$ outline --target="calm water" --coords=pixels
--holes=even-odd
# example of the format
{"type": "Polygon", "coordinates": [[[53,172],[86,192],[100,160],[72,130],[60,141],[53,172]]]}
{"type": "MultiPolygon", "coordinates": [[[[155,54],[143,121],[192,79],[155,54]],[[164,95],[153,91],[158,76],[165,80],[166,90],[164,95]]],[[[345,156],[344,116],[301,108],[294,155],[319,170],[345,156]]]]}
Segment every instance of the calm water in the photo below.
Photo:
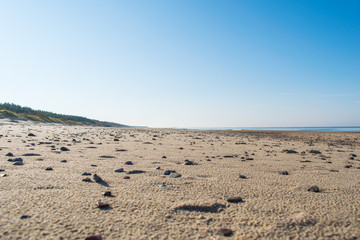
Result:
{"type": "Polygon", "coordinates": [[[247,127],[219,128],[193,128],[191,129],[210,130],[259,130],[288,131],[330,131],[351,132],[360,132],[360,126],[357,126],[353,127],[251,127],[253,128],[247,127]]]}

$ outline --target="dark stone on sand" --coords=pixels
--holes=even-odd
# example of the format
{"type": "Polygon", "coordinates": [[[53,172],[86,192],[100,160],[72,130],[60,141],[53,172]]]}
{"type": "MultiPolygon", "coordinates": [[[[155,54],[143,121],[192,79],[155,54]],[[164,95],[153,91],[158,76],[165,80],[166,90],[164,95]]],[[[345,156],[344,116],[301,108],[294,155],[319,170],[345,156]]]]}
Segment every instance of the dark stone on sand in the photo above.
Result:
{"type": "Polygon", "coordinates": [[[319,187],[314,185],[315,186],[311,186],[308,190],[310,192],[320,192],[320,191],[319,187]]]}
{"type": "Polygon", "coordinates": [[[60,162],[64,163],[68,161],[66,160],[61,160],[60,162]]]}
{"type": "Polygon", "coordinates": [[[113,156],[103,155],[98,157],[103,158],[109,159],[110,158],[116,158],[113,156]]]}
{"type": "Polygon", "coordinates": [[[358,156],[355,154],[351,154],[353,153],[349,154],[350,157],[354,157],[354,158],[358,156]]]}
{"type": "Polygon", "coordinates": [[[32,153],[26,153],[21,156],[42,156],[40,154],[32,153]]]}
{"type": "Polygon", "coordinates": [[[33,137],[37,136],[36,135],[32,133],[29,133],[28,136],[33,137]]]}
{"type": "Polygon", "coordinates": [[[85,240],[103,240],[103,238],[99,235],[90,235],[86,237],[85,240]]]}
{"type": "Polygon", "coordinates": [[[328,170],[331,172],[340,172],[337,170],[328,170]]]}
{"type": "Polygon", "coordinates": [[[349,164],[347,165],[345,165],[344,168],[351,168],[353,166],[349,164]]]}
{"type": "Polygon", "coordinates": [[[117,149],[116,152],[124,152],[129,150],[123,149],[117,149]]]}
{"type": "Polygon", "coordinates": [[[164,159],[168,158],[166,156],[162,156],[163,160],[164,159]]]}
{"type": "Polygon", "coordinates": [[[133,165],[132,161],[127,161],[126,160],[125,165],[133,165]]]}
{"type": "Polygon", "coordinates": [[[169,173],[171,174],[167,177],[172,178],[178,178],[182,176],[181,174],[176,172],[171,172],[173,173],[169,173]]]}
{"type": "Polygon", "coordinates": [[[54,169],[50,167],[48,167],[44,169],[47,171],[52,171],[54,169]]]}
{"type": "Polygon", "coordinates": [[[220,235],[228,237],[233,235],[233,231],[230,229],[225,228],[221,228],[219,231],[219,233],[220,235]]]}
{"type": "Polygon", "coordinates": [[[26,219],[31,217],[28,215],[23,215],[19,218],[22,219],[26,219]]]}
{"type": "Polygon", "coordinates": [[[236,158],[239,156],[237,155],[225,155],[224,158],[236,158]]]}
{"type": "Polygon", "coordinates": [[[294,150],[287,149],[285,149],[283,150],[281,151],[288,154],[297,154],[298,152],[294,150]]]}
{"type": "Polygon", "coordinates": [[[101,209],[108,208],[110,205],[107,203],[105,203],[98,201],[96,204],[97,207],[101,209]]]}
{"type": "Polygon", "coordinates": [[[65,147],[61,147],[60,150],[63,151],[71,151],[69,149],[65,147]]]}
{"type": "Polygon", "coordinates": [[[93,164],[89,166],[93,167],[97,167],[97,165],[93,164]]]}
{"type": "Polygon", "coordinates": [[[238,203],[243,202],[242,198],[240,197],[235,197],[237,196],[233,197],[225,197],[226,201],[230,203],[238,203]]]}
{"type": "Polygon", "coordinates": [[[247,179],[247,177],[243,175],[239,175],[239,178],[243,179],[247,179]]]}
{"type": "Polygon", "coordinates": [[[23,162],[17,161],[18,162],[14,162],[13,165],[23,165],[23,162]]]}
{"type": "Polygon", "coordinates": [[[94,181],[98,183],[99,183],[103,182],[102,178],[96,174],[94,174],[93,177],[94,181]]]}
{"type": "Polygon", "coordinates": [[[108,197],[112,196],[112,195],[111,191],[105,191],[104,193],[103,191],[103,196],[108,196],[108,197]]]}
{"type": "Polygon", "coordinates": [[[81,176],[89,176],[93,174],[86,172],[85,172],[81,174],[83,175],[81,176]]]}
{"type": "Polygon", "coordinates": [[[92,182],[92,181],[89,177],[85,177],[87,178],[82,179],[82,181],[87,182],[92,182]]]}
{"type": "Polygon", "coordinates": [[[179,150],[183,150],[185,148],[181,147],[180,146],[179,150]]]}
{"type": "Polygon", "coordinates": [[[154,169],[156,170],[160,170],[162,168],[159,166],[154,169]]]}
{"type": "Polygon", "coordinates": [[[130,176],[124,176],[123,179],[130,179],[130,176]]]}
{"type": "Polygon", "coordinates": [[[138,174],[145,173],[145,171],[141,170],[133,170],[126,173],[129,174],[138,174]]]}
{"type": "Polygon", "coordinates": [[[309,150],[308,152],[312,154],[322,154],[320,151],[316,150],[309,150]]]}
{"type": "Polygon", "coordinates": [[[0,169],[0,172],[6,171],[4,169],[0,169]]]}
{"type": "Polygon", "coordinates": [[[171,170],[167,170],[162,174],[165,175],[169,175],[174,172],[176,172],[171,170]]]}
{"type": "Polygon", "coordinates": [[[290,174],[286,171],[280,171],[279,174],[282,175],[288,175],[290,174]]]}
{"type": "Polygon", "coordinates": [[[189,160],[185,160],[184,165],[194,165],[194,162],[193,162],[189,160]]]}
{"type": "Polygon", "coordinates": [[[254,160],[254,158],[248,157],[244,160],[252,161],[250,160],[254,160]]]}
{"type": "Polygon", "coordinates": [[[124,169],[122,168],[117,168],[119,169],[115,169],[114,172],[124,172],[124,169]]]}
{"type": "Polygon", "coordinates": [[[9,156],[10,157],[14,156],[13,153],[9,152],[4,156],[9,156]]]}
{"type": "Polygon", "coordinates": [[[120,140],[116,138],[113,140],[117,142],[120,140]]]}
{"type": "Polygon", "coordinates": [[[23,159],[21,158],[16,158],[12,159],[8,159],[9,162],[23,162],[23,159]]]}

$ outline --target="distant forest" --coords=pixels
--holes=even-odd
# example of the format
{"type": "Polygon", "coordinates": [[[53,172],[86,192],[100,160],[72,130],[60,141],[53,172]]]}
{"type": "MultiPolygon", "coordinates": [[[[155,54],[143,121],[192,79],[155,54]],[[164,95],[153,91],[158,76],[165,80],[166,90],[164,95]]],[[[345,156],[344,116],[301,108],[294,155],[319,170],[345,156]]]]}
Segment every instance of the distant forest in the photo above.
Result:
{"type": "Polygon", "coordinates": [[[75,116],[71,115],[59,114],[41,110],[34,110],[28,107],[24,107],[11,103],[0,103],[0,118],[8,118],[14,120],[29,120],[39,122],[59,123],[63,124],[74,125],[90,125],[94,126],[115,127],[128,127],[130,126],[115,123],[95,120],[86,118],[87,117],[75,116]]]}

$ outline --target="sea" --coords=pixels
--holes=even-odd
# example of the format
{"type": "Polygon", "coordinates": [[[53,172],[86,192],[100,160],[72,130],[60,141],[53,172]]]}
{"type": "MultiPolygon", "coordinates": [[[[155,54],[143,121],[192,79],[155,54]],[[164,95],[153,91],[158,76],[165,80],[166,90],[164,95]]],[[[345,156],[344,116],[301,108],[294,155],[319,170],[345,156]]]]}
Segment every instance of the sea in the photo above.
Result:
{"type": "Polygon", "coordinates": [[[207,130],[259,130],[280,131],[319,131],[340,132],[360,132],[360,126],[354,126],[350,127],[233,127],[213,128],[190,128],[188,129],[207,130]]]}

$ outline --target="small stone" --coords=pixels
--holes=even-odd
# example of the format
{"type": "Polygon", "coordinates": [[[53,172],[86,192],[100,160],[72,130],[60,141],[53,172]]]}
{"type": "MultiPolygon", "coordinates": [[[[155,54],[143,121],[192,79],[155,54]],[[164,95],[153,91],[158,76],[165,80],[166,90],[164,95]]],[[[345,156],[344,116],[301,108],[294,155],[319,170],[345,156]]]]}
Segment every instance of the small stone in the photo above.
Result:
{"type": "Polygon", "coordinates": [[[102,178],[100,177],[96,174],[94,174],[93,177],[94,181],[98,183],[103,182],[102,178]]]}
{"type": "Polygon", "coordinates": [[[5,177],[9,175],[6,174],[0,174],[0,177],[5,177]]]}
{"type": "Polygon", "coordinates": [[[85,172],[81,174],[83,175],[81,176],[89,176],[93,174],[86,172],[85,172]]]}
{"type": "Polygon", "coordinates": [[[117,168],[119,169],[115,169],[114,172],[124,172],[124,169],[122,168],[117,168]]]}
{"type": "Polygon", "coordinates": [[[60,162],[64,163],[68,161],[66,160],[61,160],[60,162]]]}
{"type": "Polygon", "coordinates": [[[310,192],[320,192],[320,190],[318,186],[312,186],[307,190],[310,192]]]}
{"type": "Polygon", "coordinates": [[[54,169],[50,167],[48,167],[44,169],[47,171],[52,171],[54,169]]]}
{"type": "Polygon", "coordinates": [[[23,165],[23,162],[17,161],[18,162],[14,162],[13,165],[23,165]]]}
{"type": "Polygon", "coordinates": [[[280,171],[279,174],[282,175],[288,175],[290,174],[286,171],[280,171]]]}
{"type": "Polygon", "coordinates": [[[89,165],[92,167],[97,167],[97,165],[91,164],[93,165],[89,165]]]}
{"type": "Polygon", "coordinates": [[[173,172],[167,177],[172,178],[178,178],[182,176],[181,174],[176,172],[173,172]]]}
{"type": "Polygon", "coordinates": [[[349,164],[347,165],[345,165],[344,168],[351,168],[353,166],[349,164]]]}
{"type": "Polygon", "coordinates": [[[98,208],[102,209],[107,208],[110,206],[108,203],[105,203],[98,201],[96,204],[98,208]]]}
{"type": "Polygon", "coordinates": [[[226,201],[230,203],[238,203],[243,202],[242,198],[240,197],[235,197],[237,196],[233,197],[226,197],[226,201]]]}
{"type": "Polygon", "coordinates": [[[194,163],[193,162],[189,160],[185,160],[184,166],[185,165],[194,165],[194,163]]]}
{"type": "Polygon", "coordinates": [[[127,161],[126,160],[125,165],[133,165],[132,161],[127,161]]]}
{"type": "Polygon", "coordinates": [[[28,215],[23,215],[19,218],[22,219],[26,219],[31,217],[28,215]]]}
{"type": "Polygon", "coordinates": [[[103,240],[101,236],[99,235],[90,235],[86,237],[85,240],[103,240]]]}
{"type": "Polygon", "coordinates": [[[171,170],[167,170],[162,174],[165,175],[169,175],[174,172],[176,172],[171,170]]]}
{"type": "Polygon", "coordinates": [[[36,135],[32,133],[29,133],[28,136],[33,137],[37,136],[36,135]]]}
{"type": "Polygon", "coordinates": [[[355,154],[349,154],[350,157],[354,157],[354,158],[358,156],[355,154]]]}
{"type": "Polygon", "coordinates": [[[162,156],[163,160],[164,159],[168,158],[166,156],[162,156]]]}
{"type": "Polygon", "coordinates": [[[5,169],[0,169],[0,173],[1,172],[5,171],[5,169]]]}
{"type": "Polygon", "coordinates": [[[141,170],[133,170],[126,173],[129,174],[138,174],[145,173],[145,171],[141,170]]]}
{"type": "Polygon", "coordinates": [[[116,138],[113,140],[117,142],[120,140],[116,138]]]}
{"type": "Polygon", "coordinates": [[[65,147],[61,147],[60,150],[63,151],[71,151],[69,149],[65,147]]]}
{"type": "Polygon", "coordinates": [[[156,170],[160,170],[162,168],[159,166],[154,169],[156,170]]]}
{"type": "Polygon", "coordinates": [[[87,182],[92,182],[92,181],[89,177],[85,177],[87,178],[82,179],[82,181],[87,182]]]}
{"type": "Polygon", "coordinates": [[[228,236],[232,236],[233,235],[233,231],[229,229],[225,228],[221,228],[219,231],[219,233],[220,235],[228,237],[228,236]]]}
{"type": "Polygon", "coordinates": [[[111,191],[105,191],[104,193],[103,191],[103,196],[108,196],[108,197],[112,196],[112,195],[111,191]]]}
{"type": "Polygon", "coordinates": [[[123,179],[130,179],[130,176],[124,176],[123,179]]]}
{"type": "Polygon", "coordinates": [[[5,155],[10,157],[14,156],[13,153],[9,152],[5,155]]]}
{"type": "Polygon", "coordinates": [[[242,179],[246,179],[248,178],[244,175],[239,175],[239,178],[242,179]]]}

